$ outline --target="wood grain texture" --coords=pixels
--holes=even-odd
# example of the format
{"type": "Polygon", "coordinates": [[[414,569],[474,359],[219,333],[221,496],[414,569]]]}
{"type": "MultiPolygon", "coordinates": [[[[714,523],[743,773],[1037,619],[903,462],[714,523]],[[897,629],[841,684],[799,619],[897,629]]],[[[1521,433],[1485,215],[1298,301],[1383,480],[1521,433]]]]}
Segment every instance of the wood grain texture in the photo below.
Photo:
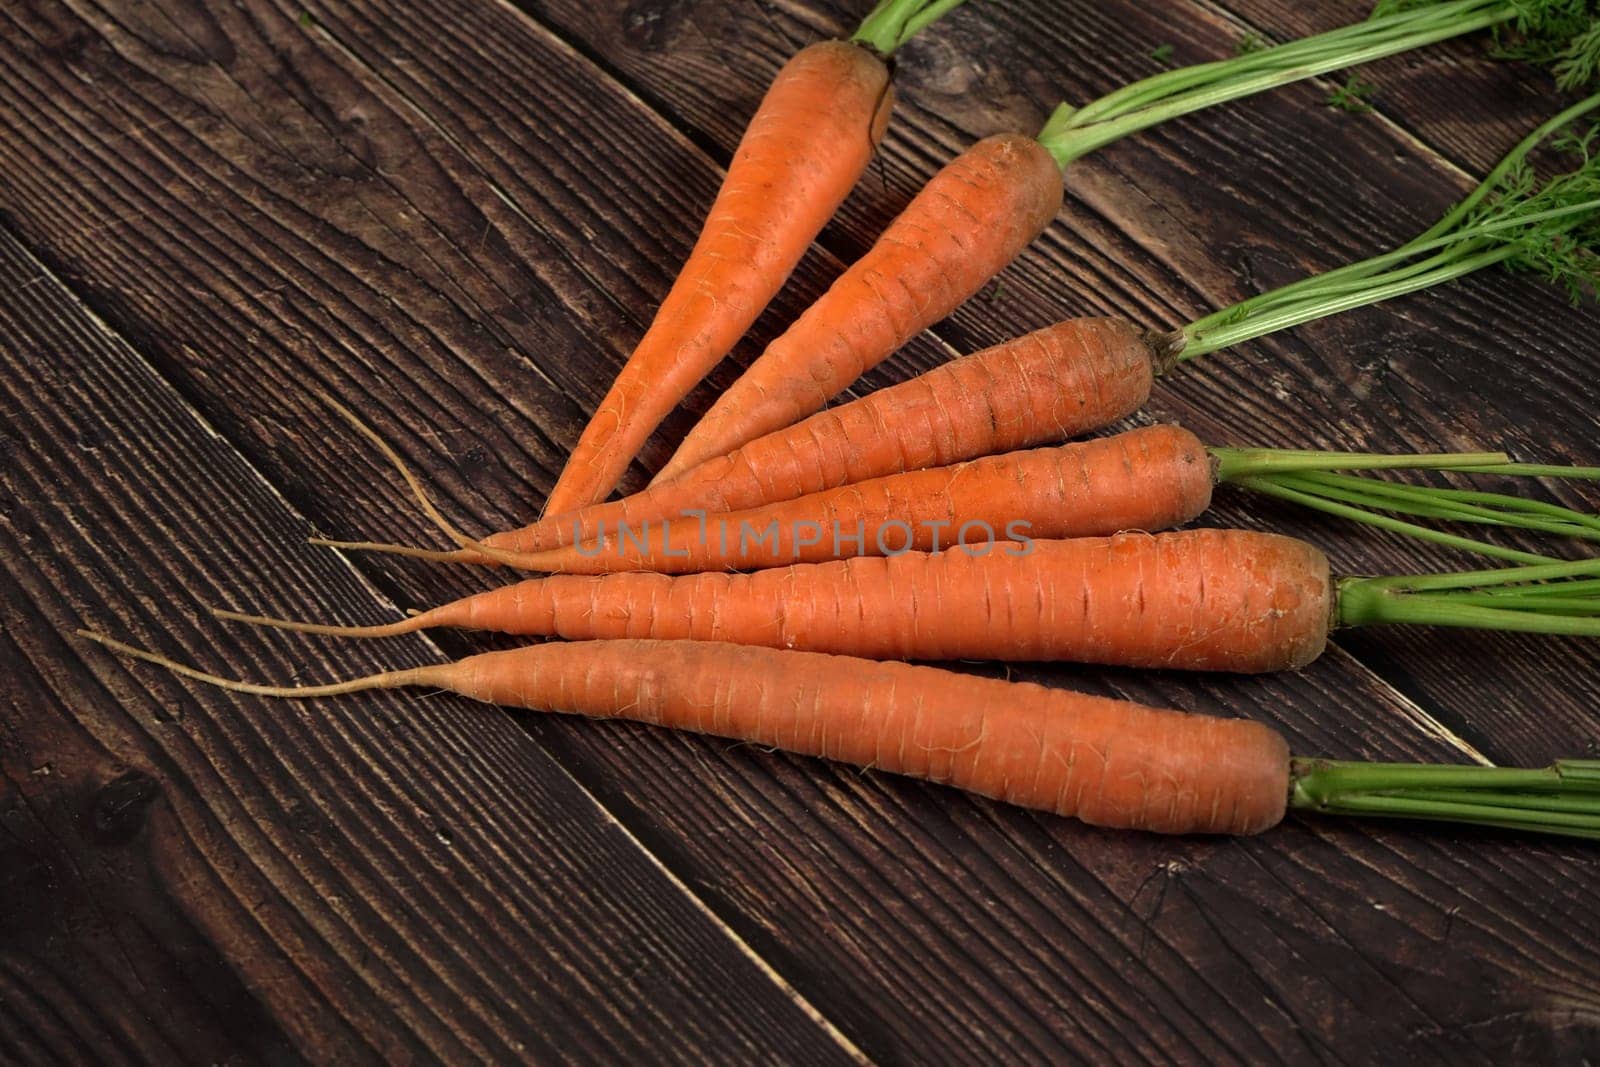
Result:
{"type": "MultiPolygon", "coordinates": [[[[168,648],[206,649],[215,665],[261,673],[394,663],[428,646],[331,646],[193,624],[157,596],[214,599],[364,622],[393,615],[369,587],[319,568],[292,546],[305,529],[428,540],[388,475],[312,395],[319,387],[358,407],[440,487],[448,510],[483,528],[529,515],[688,246],[740,124],[781,59],[799,43],[843,29],[860,12],[822,6],[709,3],[512,7],[469,2],[341,4],[302,24],[296,5],[255,2],[205,12],[79,1],[2,9],[0,203],[24,240],[303,515],[220,546],[171,494],[107,527],[136,546],[166,532],[178,551],[134,581],[148,603],[118,621],[168,648]]],[[[532,720],[527,732],[678,880],[687,903],[702,902],[851,1041],[880,1060],[1363,1058],[1348,1036],[1420,1060],[1576,1057],[1597,1042],[1592,849],[1490,835],[1300,821],[1261,841],[1206,843],[1108,835],[907,783],[696,738],[532,720]]],[[[1410,235],[1467,184],[1443,158],[1477,162],[1465,149],[1419,147],[1428,108],[1409,127],[1318,110],[1313,86],[1157,129],[1075,167],[1063,219],[991,290],[877,373],[874,382],[1068,314],[1110,311],[1165,324],[1410,235]]],[[[1249,424],[1260,443],[1440,447],[1497,435],[1544,455],[1594,439],[1582,338],[1595,320],[1522,283],[1489,279],[1226,356],[1165,388],[1152,412],[1228,441],[1249,424]],[[1531,378],[1489,379],[1507,326],[1531,378]],[[1510,293],[1535,312],[1509,325],[1494,310],[1510,293]]],[[[1542,761],[1593,737],[1588,649],[1491,638],[1412,652],[1384,634],[1353,650],[1399,657],[1374,669],[1342,649],[1299,676],[1235,681],[1050,669],[1025,676],[1276,723],[1301,751],[1393,758],[1464,758],[1463,729],[1488,754],[1542,761]],[[1494,657],[1506,664],[1508,702],[1456,694],[1494,657]]],[[[1226,54],[1244,22],[1221,7],[1086,5],[1067,27],[1042,4],[968,7],[905,53],[900,110],[883,157],[753,340],[771,336],[947,157],[981,133],[1032,125],[1062,95],[1082,100],[1156,66],[1145,53],[1170,40],[1183,60],[1226,54]]],[[[429,811],[469,811],[507,834],[572,833],[569,810],[482,784],[541,776],[539,750],[511,731],[475,738],[463,730],[428,762],[429,811]]],[[[328,702],[290,716],[248,701],[217,701],[240,721],[292,723],[303,776],[365,762],[323,751],[374,717],[372,702],[328,702]]],[[[336,811],[373,851],[429,847],[430,822],[378,820],[411,810],[361,775],[336,811]]],[[[409,607],[499,580],[495,575],[358,560],[378,591],[409,607]]],[[[34,552],[65,537],[64,560],[97,555],[54,520],[64,501],[36,491],[9,510],[34,552]]],[[[526,924],[539,953],[564,961],[616,917],[584,899],[557,931],[526,924]]],[[[714,1025],[747,1008],[718,990],[686,1009],[653,985],[636,993],[641,1016],[714,1025]]],[[[1340,537],[1329,546],[1347,567],[1443,563],[1382,538],[1340,537]]],[[[421,952],[387,961],[394,979],[350,976],[348,997],[385,1006],[425,969],[421,952]]],[[[302,983],[267,1003],[264,1015],[297,1045],[317,1023],[302,983]]],[[[228,927],[200,936],[228,966],[260,983],[249,942],[228,927]]],[[[51,617],[28,654],[63,677],[82,672],[51,617]]],[[[506,876],[553,895],[550,857],[521,844],[506,876]]],[[[503,932],[463,916],[430,945],[456,952],[503,932]]],[[[345,906],[382,909],[407,890],[366,877],[345,906]]],[[[491,1033],[519,1008],[484,997],[473,1020],[491,1033]]],[[[145,691],[187,695],[187,688],[94,661],[145,691]]],[[[108,494],[105,473],[51,473],[88,496],[108,494]]],[[[24,599],[71,584],[60,565],[22,585],[24,599]]],[[[461,877],[464,895],[500,886],[482,865],[461,877]]],[[[608,884],[630,869],[605,853],[588,869],[608,884]]],[[[261,806],[259,839],[281,833],[282,807],[261,806]]],[[[501,953],[486,958],[474,989],[508,971],[501,953]]],[[[663,950],[648,938],[631,948],[659,974],[663,950]]],[[[599,1059],[612,1024],[584,1016],[599,1059]]],[[[120,579],[94,603],[132,609],[120,579]]],[[[1254,508],[1251,521],[1293,526],[1284,510],[1254,508]]],[[[239,734],[240,759],[261,759],[255,734],[239,734]]],[[[452,653],[485,644],[443,634],[452,653]]],[[[326,789],[301,801],[319,819],[326,789]]],[[[116,485],[145,487],[137,465],[116,485]]],[[[654,936],[678,938],[675,912],[654,936]]],[[[108,416],[119,442],[135,431],[108,416]]]]}
{"type": "Polygon", "coordinates": [[[8,414],[4,538],[5,672],[13,682],[3,733],[6,951],[0,957],[0,1017],[50,1059],[219,1062],[231,1058],[511,1060],[742,1059],[783,1041],[800,1059],[849,1063],[853,1054],[508,718],[469,703],[418,696],[337,709],[242,701],[124,664],[66,633],[88,624],[243,674],[305,680],[438,657],[422,640],[381,649],[330,649],[261,633],[223,634],[204,622],[204,605],[275,584],[308,611],[382,602],[338,559],[299,544],[307,524],[131,351],[117,342],[7,236],[0,240],[0,404],[8,414]]]}

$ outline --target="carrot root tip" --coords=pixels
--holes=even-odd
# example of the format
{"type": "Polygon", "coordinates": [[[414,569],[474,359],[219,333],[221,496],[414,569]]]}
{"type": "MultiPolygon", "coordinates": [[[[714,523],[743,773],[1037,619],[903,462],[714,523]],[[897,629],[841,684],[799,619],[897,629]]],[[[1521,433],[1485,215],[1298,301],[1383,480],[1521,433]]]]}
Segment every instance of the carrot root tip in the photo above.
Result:
{"type": "Polygon", "coordinates": [[[300,699],[335,696],[374,689],[386,689],[434,682],[437,668],[415,668],[379,673],[335,683],[306,686],[274,686],[232,679],[207,672],[160,654],[125,643],[95,631],[79,628],[74,632],[80,637],[98,643],[119,654],[160,667],[176,675],[231,692],[275,698],[300,699]]]}
{"type": "Polygon", "coordinates": [[[363,541],[346,541],[314,536],[307,539],[307,543],[314,546],[343,551],[367,552],[421,559],[436,562],[463,562],[465,553],[458,550],[435,550],[391,543],[363,541]]]}

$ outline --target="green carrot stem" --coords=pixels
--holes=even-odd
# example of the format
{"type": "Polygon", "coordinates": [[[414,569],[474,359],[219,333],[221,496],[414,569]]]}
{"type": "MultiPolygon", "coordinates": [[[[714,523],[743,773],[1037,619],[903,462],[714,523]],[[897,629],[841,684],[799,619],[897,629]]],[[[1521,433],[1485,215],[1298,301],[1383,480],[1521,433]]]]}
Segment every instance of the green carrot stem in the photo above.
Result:
{"type": "Polygon", "coordinates": [[[1493,808],[1596,814],[1596,801],[1592,795],[1582,794],[1572,796],[1546,793],[1482,792],[1470,790],[1407,791],[1406,797],[1442,804],[1470,805],[1493,808]]]}
{"type": "Polygon", "coordinates": [[[1600,517],[1563,506],[1507,494],[1451,487],[1399,485],[1368,479],[1349,478],[1335,474],[1316,473],[1305,476],[1314,480],[1340,484],[1347,482],[1360,482],[1367,486],[1382,486],[1380,493],[1434,502],[1443,507],[1462,510],[1466,514],[1483,513],[1486,522],[1491,520],[1513,525],[1541,519],[1552,527],[1570,527],[1573,536],[1591,538],[1600,533],[1600,517]]]}
{"type": "MultiPolygon", "coordinates": [[[[1253,299],[1282,308],[1294,306],[1300,301],[1321,301],[1332,295],[1360,292],[1370,287],[1372,277],[1381,274],[1390,282],[1416,276],[1448,265],[1455,258],[1447,251],[1438,251],[1429,256],[1411,261],[1412,253],[1406,250],[1398,250],[1300,279],[1253,299]]],[[[1248,299],[1215,316],[1219,324],[1254,312],[1255,306],[1248,299]]]]}
{"type": "Polygon", "coordinates": [[[1483,493],[1441,487],[1408,485],[1328,472],[1309,471],[1301,473],[1266,476],[1281,485],[1363,506],[1420,517],[1528,530],[1583,540],[1600,540],[1600,518],[1562,507],[1503,494],[1483,493]]]}
{"type": "MultiPolygon", "coordinates": [[[[1487,590],[1482,592],[1454,592],[1447,595],[1453,603],[1489,607],[1506,610],[1538,611],[1553,614],[1587,617],[1600,616],[1600,598],[1578,595],[1536,595],[1512,593],[1505,590],[1487,590]]],[[[1565,589],[1557,592],[1571,594],[1575,590],[1565,589]]]]}
{"type": "Polygon", "coordinates": [[[1421,273],[1401,272],[1396,276],[1381,275],[1359,288],[1339,290],[1306,300],[1240,315],[1236,306],[1197,321],[1184,328],[1185,344],[1175,361],[1184,362],[1250,340],[1332,315],[1432,287],[1512,258],[1518,250],[1515,245],[1502,245],[1445,264],[1421,273]]]}
{"type": "Polygon", "coordinates": [[[1207,450],[1217,462],[1217,481],[1224,484],[1240,478],[1282,472],[1306,471],[1476,468],[1484,466],[1502,467],[1507,461],[1496,460],[1505,453],[1487,453],[1389,454],[1254,448],[1212,447],[1207,450]]]}
{"type": "Polygon", "coordinates": [[[1337,582],[1337,626],[1412,625],[1584,637],[1600,637],[1600,618],[1578,617],[1562,612],[1542,612],[1534,605],[1526,605],[1526,610],[1482,606],[1464,602],[1448,594],[1413,593],[1382,586],[1380,579],[1345,578],[1337,582]]]}
{"type": "Polygon", "coordinates": [[[1228,77],[1245,77],[1294,66],[1293,60],[1345,50],[1394,34],[1400,27],[1414,32],[1421,27],[1460,17],[1469,8],[1480,8],[1485,5],[1456,3],[1420,6],[1404,12],[1371,18],[1310,37],[1256,50],[1226,59],[1165,71],[1120,88],[1074,111],[1078,126],[1130,114],[1188,91],[1216,84],[1228,77]]]}
{"type": "Polygon", "coordinates": [[[1361,794],[1345,797],[1314,809],[1324,814],[1350,816],[1399,818],[1460,823],[1488,828],[1535,831],[1548,834],[1600,840],[1600,814],[1579,814],[1568,811],[1516,811],[1497,806],[1439,802],[1407,796],[1361,794]]]}
{"type": "Polygon", "coordinates": [[[1386,763],[1367,763],[1298,758],[1291,762],[1291,809],[1333,815],[1375,816],[1452,822],[1600,839],[1600,762],[1585,760],[1563,760],[1543,769],[1386,763]]]}
{"type": "Polygon", "coordinates": [[[1346,483],[1336,483],[1317,476],[1316,472],[1267,476],[1278,485],[1370,509],[1405,514],[1417,517],[1456,521],[1490,521],[1466,506],[1431,499],[1425,495],[1426,487],[1398,486],[1372,479],[1352,478],[1346,483]]]}
{"type": "Polygon", "coordinates": [[[1382,17],[1233,58],[1162,73],[1129,85],[1083,107],[1061,106],[1051,116],[1038,138],[1063,168],[1084,155],[1132,133],[1185,114],[1305,79],[1500,24],[1525,14],[1518,4],[1491,0],[1460,0],[1382,17]]]}
{"type": "Polygon", "coordinates": [[[1434,592],[1449,589],[1532,586],[1536,583],[1548,582],[1572,578],[1600,578],[1600,559],[1562,562],[1550,562],[1534,565],[1422,576],[1395,576],[1370,580],[1394,590],[1434,592]]]}
{"type": "Polygon", "coordinates": [[[1481,269],[1526,255],[1524,246],[1496,241],[1501,234],[1537,233],[1540,224],[1580,221],[1600,210],[1600,198],[1584,201],[1480,224],[1419,245],[1414,242],[1392,252],[1305,278],[1199,319],[1177,332],[1182,355],[1179,362],[1310,321],[1435,286],[1481,269]],[[1431,255],[1407,264],[1406,259],[1431,250],[1431,255]]]}
{"type": "Polygon", "coordinates": [[[1349,792],[1375,792],[1405,789],[1480,789],[1502,791],[1600,792],[1600,761],[1584,759],[1562,760],[1543,768],[1506,768],[1487,765],[1424,764],[1396,762],[1339,761],[1313,758],[1295,759],[1295,780],[1310,797],[1323,799],[1349,792]]]}
{"type": "Polygon", "coordinates": [[[962,4],[966,0],[934,0],[927,3],[907,21],[906,28],[899,41],[903,44],[949,12],[962,4]]]}
{"type": "Polygon", "coordinates": [[[1520,463],[1513,462],[1482,467],[1464,466],[1458,469],[1465,473],[1559,478],[1581,480],[1600,480],[1600,466],[1572,466],[1520,463]]]}
{"type": "MultiPolygon", "coordinates": [[[[1555,562],[1549,557],[1435,529],[1396,517],[1514,529],[1591,542],[1600,541],[1600,517],[1553,504],[1510,495],[1449,486],[1415,485],[1388,481],[1352,472],[1410,468],[1455,471],[1485,470],[1501,473],[1518,468],[1516,464],[1479,464],[1475,453],[1416,455],[1232,448],[1210,448],[1217,483],[1234,485],[1330,514],[1426,541],[1478,553],[1509,562],[1531,564],[1555,562]]],[[[1565,473],[1569,468],[1540,468],[1565,473]]],[[[1583,474],[1589,468],[1570,468],[1583,474]]]]}
{"type": "Polygon", "coordinates": [[[1538,186],[1526,172],[1526,158],[1537,145],[1600,106],[1600,94],[1574,104],[1541,125],[1507,154],[1482,183],[1432,227],[1394,251],[1298,281],[1195,320],[1176,334],[1168,366],[1316,319],[1444,283],[1495,264],[1540,271],[1576,290],[1589,280],[1594,268],[1585,243],[1573,235],[1600,211],[1600,163],[1586,154],[1579,169],[1538,186]]]}
{"type": "MultiPolygon", "coordinates": [[[[1222,320],[1267,301],[1280,305],[1288,305],[1308,294],[1320,300],[1330,294],[1358,291],[1370,285],[1369,279],[1380,273],[1391,282],[1426,272],[1447,264],[1459,257],[1459,249],[1464,241],[1488,238],[1525,229],[1532,225],[1590,213],[1598,206],[1595,200],[1581,202],[1455,228],[1444,236],[1429,237],[1440,225],[1395,250],[1300,279],[1208,317],[1222,320]],[[1422,259],[1415,259],[1423,253],[1434,253],[1422,259]]],[[[1498,166],[1474,194],[1486,194],[1500,178],[1498,166]]],[[[1520,161],[1514,153],[1501,163],[1520,161]]],[[[1470,195],[1462,204],[1477,203],[1470,195]]],[[[1456,214],[1454,209],[1445,219],[1450,219],[1456,214]]]]}
{"type": "Polygon", "coordinates": [[[1541,599],[1565,597],[1578,595],[1587,596],[1592,593],[1600,592],[1600,579],[1562,581],[1545,585],[1535,585],[1493,588],[1486,590],[1484,594],[1503,599],[1513,599],[1532,598],[1541,599]]]}
{"type": "Polygon", "coordinates": [[[884,57],[889,57],[903,44],[938,19],[961,4],[965,0],[881,0],[862,21],[850,40],[870,47],[884,57]]]}
{"type": "Polygon", "coordinates": [[[1238,478],[1234,483],[1253,492],[1286,500],[1305,507],[1427,542],[1478,553],[1511,562],[1534,564],[1549,562],[1549,558],[1446,532],[1376,513],[1368,509],[1332,501],[1323,496],[1302,491],[1280,484],[1278,480],[1265,477],[1238,478]]]}
{"type": "MultiPolygon", "coordinates": [[[[1475,504],[1545,514],[1582,525],[1600,522],[1600,516],[1582,512],[1562,506],[1513,495],[1451,486],[1402,486],[1407,489],[1417,489],[1440,498],[1467,504],[1475,504]]],[[[1464,473],[1488,473],[1505,474],[1513,464],[1482,468],[1473,466],[1453,464],[1443,469],[1464,473]]],[[[1562,471],[1567,468],[1556,467],[1552,470],[1562,471]]],[[[1355,479],[1368,482],[1373,479],[1355,479]]],[[[1330,473],[1327,477],[1339,477],[1330,473]]],[[[1381,483],[1389,486],[1395,483],[1381,483]]]]}

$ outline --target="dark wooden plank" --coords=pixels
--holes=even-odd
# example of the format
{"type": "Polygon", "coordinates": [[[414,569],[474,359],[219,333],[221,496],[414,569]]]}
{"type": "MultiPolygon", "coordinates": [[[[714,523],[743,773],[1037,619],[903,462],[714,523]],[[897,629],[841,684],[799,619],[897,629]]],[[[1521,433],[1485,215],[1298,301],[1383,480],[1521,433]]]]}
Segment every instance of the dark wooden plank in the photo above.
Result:
{"type": "Polygon", "coordinates": [[[68,634],[82,624],[122,633],[231,673],[304,680],[438,658],[426,642],[339,650],[264,633],[223,633],[203,622],[204,604],[274,586],[306,611],[381,611],[385,604],[337,559],[298,544],[308,525],[131,351],[112,337],[7,235],[0,246],[0,403],[7,414],[3,546],[4,656],[11,708],[0,727],[5,868],[0,909],[8,936],[0,964],[0,1017],[52,1058],[206,1062],[303,1056],[314,1061],[468,1059],[748,1061],[777,1046],[801,1061],[850,1062],[850,1051],[506,716],[461,701],[407,696],[333,708],[247,702],[124,664],[68,634]]]}
{"type": "MultiPolygon", "coordinates": [[[[6,1028],[33,1032],[39,1063],[64,1058],[101,1062],[237,1061],[243,1058],[284,1061],[294,1057],[288,1037],[170,892],[158,855],[159,842],[180,831],[171,824],[164,783],[134,765],[142,762],[129,753],[108,750],[75,726],[75,714],[58,700],[50,678],[36,669],[20,642],[37,637],[8,610],[6,631],[0,638],[8,684],[0,735],[0,819],[6,833],[0,851],[0,922],[6,948],[0,955],[0,1002],[6,1028]]],[[[5,576],[8,604],[26,596],[5,576]]],[[[6,1062],[25,1061],[11,1053],[6,1062]]]]}
{"type": "MultiPolygon", "coordinates": [[[[1301,85],[1148,131],[1073,165],[1063,217],[1003,275],[997,301],[973,300],[936,331],[964,351],[1070,314],[1110,312],[1164,327],[1314,271],[1384,250],[1428,225],[1472,181],[1415,138],[1443,137],[1452,158],[1481,171],[1558,103],[1539,74],[1483,61],[1483,37],[1373,67],[1383,108],[1396,101],[1412,134],[1379,115],[1350,115],[1321,106],[1327,85],[1301,85]],[[1464,98],[1483,102],[1464,114],[1464,98]]],[[[1522,456],[1585,462],[1598,425],[1587,341],[1600,322],[1593,306],[1577,309],[1532,280],[1493,275],[1336,318],[1213,357],[1159,386],[1149,414],[1183,422],[1210,441],[1389,450],[1505,447],[1522,456]]],[[[1181,13],[1135,5],[1089,5],[1062,19],[1029,4],[966,6],[905,48],[899,70],[900,104],[883,153],[886,183],[867,182],[826,236],[842,258],[852,258],[937,163],[978,136],[1006,127],[1029,129],[1058,100],[1086,101],[1156,68],[1147,52],[1171,43],[1174,64],[1225,57],[1245,31],[1281,39],[1358,19],[1363,5],[1333,0],[1289,9],[1265,0],[1237,6],[1247,23],[1209,3],[1184,3],[1181,13]]],[[[524,5],[619,74],[716,152],[726,155],[765,80],[797,37],[845,32],[857,14],[838,5],[801,8],[709,3],[675,6],[642,36],[629,10],[554,0],[524,5]]],[[[1593,744],[1594,721],[1585,686],[1567,683],[1595,675],[1593,645],[1460,633],[1421,638],[1374,635],[1350,639],[1349,648],[1497,760],[1539,761],[1593,744]],[[1488,679],[1469,669],[1486,661],[1504,665],[1488,679]]],[[[1471,566],[1470,557],[1288,520],[1287,529],[1310,532],[1343,566],[1361,573],[1471,566]]],[[[1263,520],[1225,497],[1216,520],[1257,525],[1263,520]]],[[[1592,485],[1559,492],[1567,503],[1600,508],[1600,494],[1592,485]]],[[[880,384],[921,363],[911,356],[872,378],[880,384]]],[[[1260,515],[1283,527],[1283,509],[1262,509],[1260,515]]]]}
{"type": "MultiPolygon", "coordinates": [[[[0,175],[23,230],[324,528],[410,537],[422,527],[393,511],[387,480],[303,389],[310,378],[357,404],[422,462],[458,511],[486,524],[524,513],[546,475],[526,412],[563,404],[554,386],[597,391],[625,345],[571,343],[622,332],[641,314],[631,278],[649,278],[657,295],[697,222],[649,202],[689,188],[708,200],[714,168],[600,71],[500,7],[434,4],[342,7],[307,31],[289,7],[228,9],[211,45],[228,77],[256,86],[216,118],[210,65],[179,62],[144,14],[48,9],[80,43],[60,56],[47,39],[4,71],[8,133],[0,175]],[[533,253],[580,262],[571,285],[539,305],[548,335],[496,321],[519,310],[471,299],[431,255],[510,277],[556,269],[533,253]],[[302,171],[239,130],[272,130],[289,105],[268,83],[288,86],[305,157],[344,160],[342,172],[302,171]],[[569,159],[615,158],[613,143],[631,146],[617,183],[591,198],[566,192],[610,179],[565,177],[569,159]],[[437,323],[484,316],[482,330],[420,331],[412,320],[421,305],[437,323]],[[517,329],[533,361],[497,356],[492,332],[517,329]],[[387,230],[364,221],[364,198],[382,194],[387,230]],[[479,248],[485,216],[509,234],[479,248]],[[410,289],[386,306],[386,289],[397,272],[410,289]],[[216,171],[200,199],[185,184],[216,171]],[[58,100],[29,95],[33,85],[59,87],[58,100]],[[515,174],[541,176],[503,197],[515,174]],[[438,435],[418,442],[404,432],[419,425],[438,435]]],[[[1582,1001],[1594,973],[1567,939],[1587,930],[1585,850],[1462,833],[1423,838],[1399,829],[1301,825],[1259,842],[1192,843],[1099,834],[922,787],[696,739],[535,723],[530,728],[671,868],[868,1052],[883,1058],[993,1059],[994,1054],[1243,1059],[1309,1053],[1333,1059],[1352,1030],[1425,1057],[1531,1048],[1568,1052],[1593,1035],[1584,1017],[1550,1026],[1553,1005],[1582,1001]],[[1456,976],[1484,961],[1506,982],[1465,996],[1456,976]]],[[[1459,755],[1449,736],[1338,653],[1302,677],[1194,682],[1087,671],[1039,675],[1207,710],[1258,715],[1285,727],[1299,749],[1395,757],[1459,755]]],[[[1184,220],[1123,234],[1087,208],[1067,236],[1077,254],[1035,264],[1063,299],[1162,317],[1204,305],[1174,274],[1197,256],[1184,220]],[[1160,240],[1176,251],[1152,259],[1146,246],[1160,240]]],[[[414,604],[482,577],[387,565],[372,572],[414,604]]],[[[991,307],[996,330],[1053,310],[1014,273],[991,307]]],[[[885,169],[889,190],[868,181],[837,234],[886,204],[922,171],[885,169]]],[[[928,166],[968,136],[950,127],[922,153],[928,166]]],[[[255,594],[264,608],[305,610],[265,587],[255,594]]],[[[722,77],[752,100],[760,79],[722,77]]],[[[1112,203],[1117,172],[1102,172],[1100,197],[1112,203]]],[[[977,337],[981,316],[950,326],[977,337]]],[[[1200,208],[1231,218],[1223,196],[1200,208]]]]}

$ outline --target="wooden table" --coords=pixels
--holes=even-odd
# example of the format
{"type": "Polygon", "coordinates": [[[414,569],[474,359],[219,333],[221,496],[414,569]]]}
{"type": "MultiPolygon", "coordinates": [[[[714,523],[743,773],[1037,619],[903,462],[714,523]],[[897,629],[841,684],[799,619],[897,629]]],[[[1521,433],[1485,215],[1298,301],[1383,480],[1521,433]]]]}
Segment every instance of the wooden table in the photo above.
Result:
{"type": "MultiPolygon", "coordinates": [[[[988,1062],[1012,1060],[1569,1062],[1600,1051],[1600,851],[1504,834],[1298,819],[1259,839],[1216,841],[1105,833],[916,783],[646,727],[538,719],[421,693],[287,704],[224,695],[84,646],[72,629],[95,626],[231,674],[304,681],[435,660],[490,643],[459,635],[347,644],[217,624],[206,604],[369,622],[503,577],[313,549],[308,533],[438,543],[388,470],[316,397],[323,390],[357,407],[424,472],[452,515],[482,531],[528,518],[687,249],[744,119],[785,54],[852,25],[864,6],[731,0],[339,3],[28,0],[0,5],[0,663],[0,1061],[577,1060],[988,1062]]],[[[1477,40],[1376,64],[1371,114],[1322,107],[1333,81],[1306,84],[1139,135],[1072,168],[1062,217],[993,287],[872,376],[871,386],[1068,315],[1114,313],[1165,326],[1307,273],[1387,248],[1425,226],[1555,104],[1543,76],[1487,61],[1477,40]]],[[[1595,344],[1600,316],[1529,280],[1495,275],[1337,318],[1209,360],[1160,388],[1148,417],[1181,420],[1210,441],[1389,450],[1494,446],[1559,462],[1599,456],[1595,344]]],[[[745,361],[856,254],[937,166],[979,135],[1036,125],[1058,99],[1086,100],[1161,65],[1223,57],[1250,31],[1278,39],[1358,18],[1359,1],[995,2],[966,7],[903,52],[896,124],[873,170],[738,356],[745,361]]],[[[1013,674],[1275,724],[1298,750],[1342,757],[1543,762],[1597,751],[1595,645],[1535,638],[1395,631],[1341,637],[1325,659],[1296,676],[1230,678],[1020,667],[1013,674]]],[[[1224,496],[1212,518],[1311,534],[1350,572],[1460,567],[1464,558],[1224,496]]],[[[736,370],[720,368],[645,454],[653,466],[736,370]]]]}

